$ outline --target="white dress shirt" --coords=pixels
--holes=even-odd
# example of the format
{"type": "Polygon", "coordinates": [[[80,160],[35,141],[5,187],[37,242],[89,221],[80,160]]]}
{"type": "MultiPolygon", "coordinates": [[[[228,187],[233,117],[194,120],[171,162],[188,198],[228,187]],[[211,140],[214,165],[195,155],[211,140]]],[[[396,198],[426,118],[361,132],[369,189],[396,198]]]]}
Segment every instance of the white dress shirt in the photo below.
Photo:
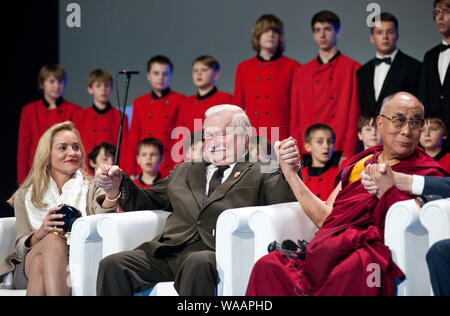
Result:
{"type": "Polygon", "coordinates": [[[383,57],[381,56],[380,56],[377,52],[376,57],[381,59],[384,58],[390,57],[391,59],[391,63],[390,65],[385,63],[384,62],[379,65],[375,66],[374,79],[374,85],[375,97],[377,101],[378,101],[384,82],[392,64],[398,51],[398,49],[395,50],[395,51],[390,54],[383,57]]]}
{"type": "Polygon", "coordinates": [[[425,183],[425,179],[423,176],[413,175],[413,178],[412,189],[411,193],[417,195],[422,195],[424,188],[425,183]]]}
{"type": "MultiPolygon", "coordinates": [[[[438,69],[440,77],[441,85],[443,85],[445,79],[446,73],[448,70],[449,65],[450,61],[450,49],[448,49],[440,53],[438,63],[438,69]]],[[[443,39],[442,44],[445,45],[449,45],[449,43],[446,43],[443,39]]]]}
{"type": "MultiPolygon", "coordinates": [[[[218,168],[212,164],[206,168],[206,187],[205,196],[207,196],[209,191],[209,184],[211,180],[213,175],[218,168]]],[[[228,166],[230,167],[224,171],[224,174],[222,179],[222,183],[224,183],[228,178],[232,172],[233,169],[236,164],[236,162],[228,166]]]]}

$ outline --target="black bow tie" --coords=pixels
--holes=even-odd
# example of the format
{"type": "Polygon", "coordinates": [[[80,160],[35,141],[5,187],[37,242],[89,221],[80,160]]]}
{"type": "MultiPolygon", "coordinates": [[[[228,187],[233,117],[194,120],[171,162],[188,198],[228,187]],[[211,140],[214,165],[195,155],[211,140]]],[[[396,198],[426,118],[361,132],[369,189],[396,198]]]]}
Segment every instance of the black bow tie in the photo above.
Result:
{"type": "Polygon", "coordinates": [[[385,63],[389,65],[391,64],[392,60],[392,58],[390,57],[386,57],[384,58],[375,58],[375,65],[377,66],[384,62],[385,63]]]}
{"type": "Polygon", "coordinates": [[[443,52],[447,50],[448,49],[450,49],[450,45],[441,44],[439,48],[440,48],[440,52],[443,52]]]}

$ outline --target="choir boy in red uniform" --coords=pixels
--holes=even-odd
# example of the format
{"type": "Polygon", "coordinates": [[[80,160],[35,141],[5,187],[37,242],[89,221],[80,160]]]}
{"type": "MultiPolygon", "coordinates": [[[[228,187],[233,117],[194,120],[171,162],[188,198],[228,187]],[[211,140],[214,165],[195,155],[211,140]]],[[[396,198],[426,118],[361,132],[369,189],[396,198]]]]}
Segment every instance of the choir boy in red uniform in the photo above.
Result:
{"type": "Polygon", "coordinates": [[[103,164],[113,165],[115,156],[116,148],[114,145],[104,142],[97,146],[90,151],[88,156],[89,169],[94,176],[96,172],[100,165],[103,164]]]}
{"type": "Polygon", "coordinates": [[[447,139],[448,135],[448,130],[442,117],[435,115],[430,115],[425,118],[425,124],[421,135],[420,142],[421,146],[424,148],[426,153],[432,157],[443,166],[446,171],[450,173],[450,152],[449,154],[444,146],[443,148],[443,142],[447,139]]]}
{"type": "Polygon", "coordinates": [[[220,65],[216,59],[210,56],[200,56],[194,60],[193,64],[192,75],[193,82],[197,89],[197,93],[196,94],[186,98],[182,103],[180,110],[180,122],[179,126],[183,126],[188,128],[190,132],[202,130],[203,126],[203,117],[206,110],[215,105],[230,104],[232,100],[231,94],[219,91],[215,85],[215,84],[219,77],[220,65]],[[196,127],[194,123],[196,119],[199,120],[196,127]]]}
{"type": "Polygon", "coordinates": [[[67,80],[67,76],[64,70],[60,65],[49,64],[42,67],[39,73],[38,80],[39,87],[43,93],[43,97],[24,106],[21,113],[19,128],[17,162],[17,184],[22,183],[30,171],[38,142],[43,133],[54,124],[66,121],[74,121],[81,110],[80,106],[65,100],[62,97],[67,80]]]}
{"type": "Polygon", "coordinates": [[[282,21],[276,16],[270,14],[259,17],[252,31],[252,48],[257,52],[256,56],[242,62],[237,67],[235,77],[235,86],[233,98],[233,104],[240,106],[245,110],[256,131],[251,134],[265,136],[273,145],[277,140],[289,138],[289,123],[286,119],[291,107],[289,100],[292,79],[296,69],[300,66],[298,62],[282,55],[285,49],[284,28],[282,21]]]}
{"type": "Polygon", "coordinates": [[[181,103],[185,97],[181,94],[170,90],[170,82],[173,72],[173,66],[171,61],[165,56],[158,55],[150,59],[147,65],[147,78],[152,88],[151,92],[137,98],[133,103],[133,111],[132,120],[129,132],[128,143],[128,149],[126,163],[126,172],[130,175],[136,175],[140,173],[140,168],[136,165],[137,146],[140,141],[149,137],[157,138],[163,143],[165,160],[161,165],[160,170],[162,177],[166,177],[175,164],[171,156],[172,147],[174,143],[171,137],[172,131],[176,127],[181,103]]]}
{"type": "Polygon", "coordinates": [[[136,160],[142,171],[138,177],[133,180],[135,184],[144,189],[151,188],[153,184],[160,180],[161,176],[159,172],[159,167],[163,159],[163,146],[162,142],[154,138],[147,138],[138,143],[137,155],[136,160]]]}
{"type": "Polygon", "coordinates": [[[311,24],[313,33],[313,37],[319,48],[318,57],[298,69],[293,79],[291,99],[291,134],[299,143],[299,148],[304,149],[303,136],[308,126],[318,123],[328,124],[336,134],[335,152],[342,152],[341,161],[354,155],[357,145],[357,124],[360,113],[360,109],[356,76],[356,71],[360,68],[360,64],[341,53],[337,48],[337,41],[340,35],[340,21],[337,15],[328,11],[321,11],[314,16],[311,24]]]}
{"type": "Polygon", "coordinates": [[[326,201],[334,188],[334,180],[339,171],[337,167],[332,165],[331,159],[334,151],[335,135],[333,130],[327,124],[314,124],[307,129],[305,133],[305,150],[311,154],[311,163],[302,168],[302,175],[305,185],[319,198],[324,201],[326,201]]]}
{"type": "MultiPolygon", "coordinates": [[[[108,71],[101,69],[97,69],[90,73],[88,80],[88,92],[93,96],[93,102],[92,106],[83,110],[76,124],[80,132],[82,142],[85,148],[86,152],[90,152],[97,146],[104,142],[117,146],[121,115],[120,111],[111,106],[110,99],[113,83],[113,79],[111,75],[108,71]]],[[[128,126],[128,120],[125,115],[123,127],[123,134],[121,144],[121,150],[119,158],[119,165],[124,168],[125,157],[127,150],[128,126]]]]}

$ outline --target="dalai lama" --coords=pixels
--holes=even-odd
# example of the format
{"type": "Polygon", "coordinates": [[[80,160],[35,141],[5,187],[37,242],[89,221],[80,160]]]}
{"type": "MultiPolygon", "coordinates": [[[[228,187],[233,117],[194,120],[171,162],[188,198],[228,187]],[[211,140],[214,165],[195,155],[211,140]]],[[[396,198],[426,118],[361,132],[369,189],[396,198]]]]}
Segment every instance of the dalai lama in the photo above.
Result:
{"type": "Polygon", "coordinates": [[[389,249],[383,241],[385,216],[390,206],[396,202],[413,198],[408,194],[400,191],[393,186],[381,188],[377,195],[370,195],[361,184],[360,174],[368,164],[387,163],[397,172],[431,176],[442,176],[447,173],[436,162],[417,147],[423,125],[424,109],[419,100],[409,93],[400,92],[386,98],[383,103],[380,114],[377,118],[377,126],[383,138],[383,145],[373,147],[354,157],[349,165],[341,171],[340,182],[325,205],[310,192],[297,175],[296,166],[298,159],[298,149],[293,141],[283,142],[279,148],[280,163],[284,174],[304,211],[320,229],[308,246],[304,260],[290,258],[278,251],[274,251],[260,259],[254,266],[247,290],[247,295],[269,296],[276,295],[395,295],[395,280],[402,280],[405,276],[392,260],[389,249]],[[379,278],[381,282],[379,286],[373,286],[370,279],[373,270],[368,270],[369,265],[377,264],[380,272],[379,278]]]}

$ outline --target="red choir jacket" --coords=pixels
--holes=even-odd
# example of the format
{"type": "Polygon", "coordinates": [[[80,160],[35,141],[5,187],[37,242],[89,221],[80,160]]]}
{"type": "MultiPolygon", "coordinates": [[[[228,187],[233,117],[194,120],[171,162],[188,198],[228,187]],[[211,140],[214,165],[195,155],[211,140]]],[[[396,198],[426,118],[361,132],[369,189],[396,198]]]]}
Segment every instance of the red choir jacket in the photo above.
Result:
{"type": "MultiPolygon", "coordinates": [[[[104,142],[117,146],[118,135],[119,131],[121,115],[120,111],[110,105],[104,110],[100,110],[94,105],[88,108],[82,110],[76,123],[80,132],[82,142],[86,152],[86,156],[95,147],[104,142]]],[[[128,120],[126,114],[124,119],[122,139],[118,165],[124,168],[127,149],[128,127],[128,120]]],[[[88,168],[88,162],[86,158],[86,164],[88,168]]]]}
{"type": "Polygon", "coordinates": [[[448,153],[444,151],[441,152],[441,153],[434,157],[435,160],[442,165],[445,170],[450,174],[450,153],[448,153]]]}
{"type": "Polygon", "coordinates": [[[323,64],[316,58],[298,69],[293,80],[291,99],[291,135],[298,141],[300,150],[304,150],[304,133],[309,126],[318,123],[328,124],[336,133],[335,151],[342,151],[342,157],[348,158],[354,155],[357,145],[357,125],[360,114],[360,108],[357,85],[356,72],[360,67],[359,63],[342,54],[338,53],[328,64],[323,64]]]}
{"type": "Polygon", "coordinates": [[[226,104],[231,104],[232,100],[232,95],[228,93],[219,91],[215,88],[205,96],[200,96],[197,94],[191,96],[184,99],[181,105],[179,113],[179,122],[178,126],[187,127],[191,133],[192,132],[200,130],[201,132],[205,112],[210,108],[217,105],[226,104]],[[194,126],[194,119],[202,119],[201,124],[194,126]]]}
{"type": "Polygon", "coordinates": [[[171,138],[172,131],[176,126],[178,119],[179,110],[181,103],[186,97],[181,94],[167,89],[159,99],[153,92],[137,98],[133,103],[133,112],[131,124],[128,135],[128,149],[126,161],[126,173],[133,175],[137,175],[141,171],[136,162],[137,146],[140,141],[146,138],[151,137],[158,139],[163,143],[164,149],[164,159],[160,166],[160,172],[163,177],[167,176],[175,164],[171,156],[172,145],[175,143],[171,138]]]}
{"type": "Polygon", "coordinates": [[[334,180],[338,173],[339,173],[339,169],[333,165],[323,168],[316,168],[306,167],[302,168],[302,173],[303,181],[310,190],[312,192],[323,201],[326,201],[334,189],[334,180]]]}
{"type": "Polygon", "coordinates": [[[31,169],[32,164],[37,146],[40,138],[46,130],[55,124],[67,121],[72,121],[76,124],[76,119],[82,109],[79,105],[72,103],[61,98],[56,103],[57,109],[48,110],[49,104],[43,99],[32,102],[24,106],[21,113],[19,128],[17,160],[17,183],[21,184],[25,179],[31,169]]]}
{"type": "Polygon", "coordinates": [[[289,122],[289,116],[291,104],[289,98],[294,73],[300,66],[299,62],[284,56],[274,56],[271,61],[266,61],[256,56],[240,63],[237,67],[235,78],[235,86],[233,98],[233,104],[240,106],[245,110],[250,120],[252,127],[256,128],[256,132],[252,135],[259,135],[267,137],[269,142],[273,143],[277,140],[282,140],[290,137],[289,122]],[[279,128],[279,137],[275,134],[272,139],[271,127],[279,128]]]}

